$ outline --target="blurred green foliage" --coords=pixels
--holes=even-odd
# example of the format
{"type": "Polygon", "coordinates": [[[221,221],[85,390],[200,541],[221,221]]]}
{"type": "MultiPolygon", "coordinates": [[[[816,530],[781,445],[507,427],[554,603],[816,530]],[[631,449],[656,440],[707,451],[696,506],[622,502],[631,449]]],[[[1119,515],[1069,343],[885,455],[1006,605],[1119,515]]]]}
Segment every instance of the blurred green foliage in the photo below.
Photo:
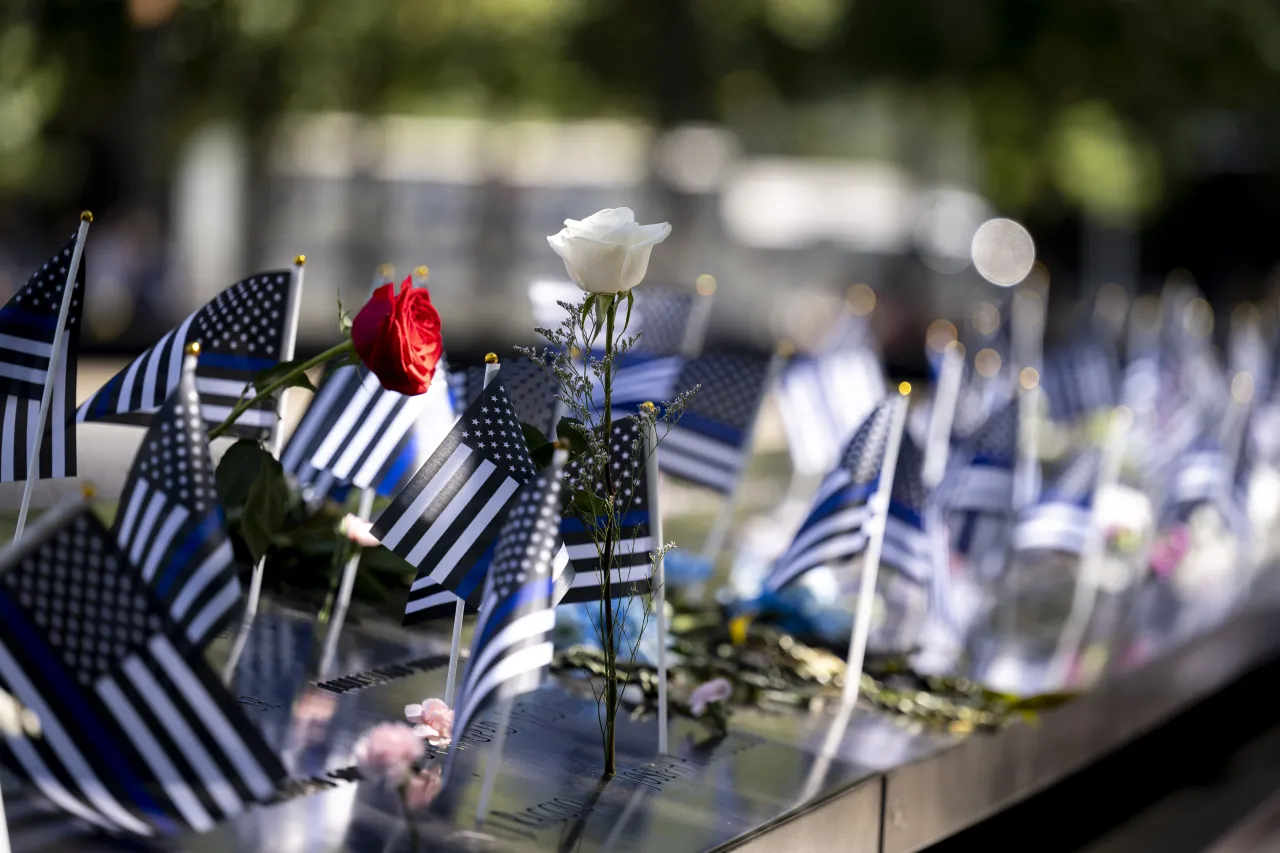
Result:
{"type": "Polygon", "coordinates": [[[121,192],[158,195],[178,146],[194,126],[213,117],[231,118],[262,139],[283,112],[298,110],[492,115],[636,116],[662,126],[693,119],[723,122],[740,134],[749,152],[890,157],[927,176],[976,182],[999,206],[1014,211],[1053,197],[1104,216],[1141,213],[1194,169],[1198,151],[1224,122],[1275,165],[1280,84],[1280,6],[1269,0],[989,0],[501,0],[8,0],[0,16],[0,197],[51,201],[76,197],[102,157],[119,164],[121,192]],[[978,149],[952,163],[948,154],[960,138],[975,140],[978,149]]]}

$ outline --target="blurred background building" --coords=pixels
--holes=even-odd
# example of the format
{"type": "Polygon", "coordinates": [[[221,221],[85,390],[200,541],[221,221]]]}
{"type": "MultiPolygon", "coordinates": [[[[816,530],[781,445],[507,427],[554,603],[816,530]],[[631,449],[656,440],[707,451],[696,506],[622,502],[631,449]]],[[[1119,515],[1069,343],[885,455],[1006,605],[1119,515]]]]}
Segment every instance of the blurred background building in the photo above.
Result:
{"type": "Polygon", "coordinates": [[[631,205],[642,221],[670,220],[675,234],[655,255],[650,278],[689,283],[708,273],[720,283],[712,338],[766,345],[775,334],[811,340],[855,283],[874,288],[876,329],[893,372],[921,370],[924,329],[937,316],[963,322],[976,299],[995,291],[970,268],[968,248],[975,228],[993,214],[1025,223],[1052,284],[1052,324],[1063,330],[1104,283],[1133,292],[1155,289],[1173,271],[1194,277],[1220,311],[1238,300],[1270,297],[1280,207],[1280,9],[1270,0],[970,0],[950,4],[895,0],[9,0],[0,11],[0,296],[6,296],[89,207],[98,217],[88,249],[88,346],[104,353],[135,352],[220,288],[257,269],[285,265],[298,252],[310,258],[300,346],[313,350],[336,336],[336,303],[359,305],[377,264],[390,260],[402,274],[427,263],[452,350],[488,349],[496,337],[527,341],[531,324],[525,289],[534,280],[564,277],[544,235],[601,207],[631,205]]]}

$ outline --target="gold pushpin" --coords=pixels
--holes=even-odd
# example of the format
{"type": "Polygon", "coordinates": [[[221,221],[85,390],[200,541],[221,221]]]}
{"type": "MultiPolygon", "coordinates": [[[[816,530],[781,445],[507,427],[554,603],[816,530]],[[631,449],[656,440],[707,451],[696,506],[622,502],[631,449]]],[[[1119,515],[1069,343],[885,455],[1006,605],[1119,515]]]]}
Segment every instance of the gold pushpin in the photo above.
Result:
{"type": "Polygon", "coordinates": [[[644,414],[652,414],[656,411],[656,407],[654,403],[650,401],[646,401],[641,404],[639,408],[644,414]]]}
{"type": "Polygon", "coordinates": [[[199,341],[193,341],[186,346],[185,351],[188,355],[198,356],[201,350],[201,346],[199,341]]]}
{"type": "Polygon", "coordinates": [[[794,343],[789,339],[779,339],[776,344],[776,353],[784,358],[788,358],[794,355],[796,350],[794,343]]]}
{"type": "Polygon", "coordinates": [[[95,499],[97,493],[96,486],[92,483],[87,482],[81,485],[81,492],[82,496],[86,501],[95,499]]]}
{"type": "Polygon", "coordinates": [[[295,257],[294,264],[300,267],[305,265],[306,261],[306,257],[304,254],[300,254],[295,257]]]}
{"type": "Polygon", "coordinates": [[[378,268],[378,272],[379,276],[385,279],[393,278],[395,273],[394,266],[389,263],[381,263],[378,268]]]}
{"type": "Polygon", "coordinates": [[[414,277],[425,280],[429,277],[429,268],[425,265],[419,265],[414,270],[414,277]]]}
{"type": "Polygon", "coordinates": [[[703,296],[709,296],[714,295],[717,289],[717,280],[713,275],[704,273],[696,278],[695,283],[695,287],[698,293],[703,296]]]}
{"type": "Polygon", "coordinates": [[[906,381],[901,381],[898,386],[898,391],[900,395],[905,396],[909,395],[912,391],[912,387],[910,383],[906,381]]]}
{"type": "Polygon", "coordinates": [[[486,355],[484,360],[486,364],[497,364],[499,361],[497,354],[491,352],[486,355]]]}
{"type": "Polygon", "coordinates": [[[91,211],[86,210],[81,212],[80,216],[80,220],[84,222],[92,223],[94,218],[91,211]]]}

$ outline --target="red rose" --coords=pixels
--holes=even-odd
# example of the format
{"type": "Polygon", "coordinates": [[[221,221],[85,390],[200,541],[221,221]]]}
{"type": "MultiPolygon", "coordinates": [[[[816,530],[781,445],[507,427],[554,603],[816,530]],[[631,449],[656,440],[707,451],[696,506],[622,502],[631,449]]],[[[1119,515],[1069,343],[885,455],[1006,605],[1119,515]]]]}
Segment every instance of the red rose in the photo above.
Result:
{"type": "Polygon", "coordinates": [[[351,332],[353,346],[362,361],[377,376],[383,388],[410,396],[422,394],[427,390],[442,352],[441,321],[426,289],[413,286],[410,278],[406,278],[397,297],[393,292],[393,284],[386,284],[376,290],[354,319],[351,332]]]}

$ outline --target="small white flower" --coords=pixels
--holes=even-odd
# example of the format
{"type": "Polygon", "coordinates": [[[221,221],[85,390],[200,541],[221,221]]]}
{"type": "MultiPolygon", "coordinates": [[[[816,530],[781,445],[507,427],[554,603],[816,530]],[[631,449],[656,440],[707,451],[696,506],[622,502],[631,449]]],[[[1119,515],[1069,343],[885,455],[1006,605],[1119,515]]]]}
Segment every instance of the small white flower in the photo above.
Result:
{"type": "Polygon", "coordinates": [[[636,222],[633,211],[628,208],[604,209],[583,220],[565,220],[565,229],[547,238],[551,248],[563,259],[570,278],[583,290],[590,293],[614,294],[631,289],[640,284],[646,274],[652,247],[666,239],[672,230],[669,223],[642,225],[636,222]]]}

